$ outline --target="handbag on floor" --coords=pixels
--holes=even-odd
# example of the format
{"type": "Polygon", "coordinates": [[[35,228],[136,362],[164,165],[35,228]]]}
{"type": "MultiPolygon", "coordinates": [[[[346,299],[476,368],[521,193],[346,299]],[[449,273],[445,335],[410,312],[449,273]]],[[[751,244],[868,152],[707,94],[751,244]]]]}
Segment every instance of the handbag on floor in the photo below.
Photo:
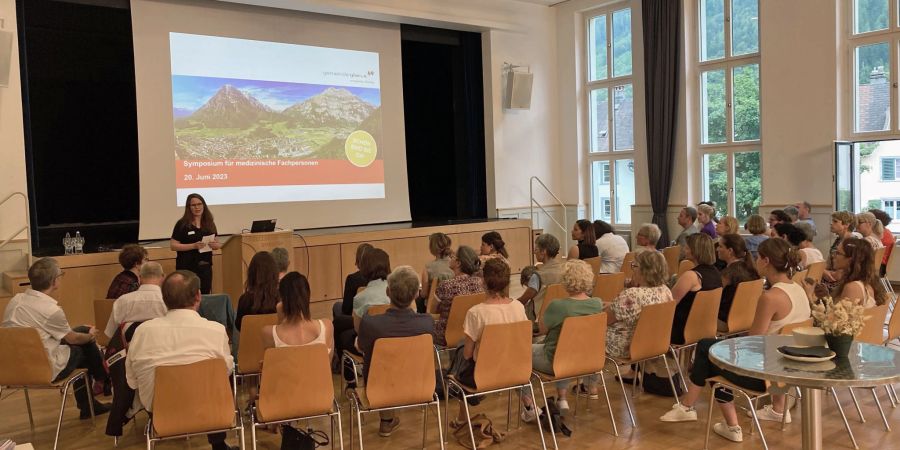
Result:
{"type": "MultiPolygon", "coordinates": [[[[493,428],[492,421],[483,414],[478,414],[471,418],[472,428],[474,434],[476,449],[483,449],[493,444],[502,442],[505,438],[505,433],[498,431],[493,428]]],[[[454,435],[460,445],[467,449],[472,449],[468,426],[464,423],[454,431],[454,435]]]]}
{"type": "Polygon", "coordinates": [[[567,437],[571,437],[572,430],[568,428],[563,419],[561,412],[558,408],[554,397],[550,397],[548,400],[548,405],[540,409],[542,413],[539,417],[539,419],[544,430],[549,431],[550,427],[549,421],[552,420],[554,433],[561,433],[567,437]]]}
{"type": "Polygon", "coordinates": [[[297,429],[289,425],[283,425],[281,428],[282,435],[281,450],[314,450],[319,447],[325,446],[329,444],[329,438],[324,432],[310,429],[306,430],[297,429]]]}

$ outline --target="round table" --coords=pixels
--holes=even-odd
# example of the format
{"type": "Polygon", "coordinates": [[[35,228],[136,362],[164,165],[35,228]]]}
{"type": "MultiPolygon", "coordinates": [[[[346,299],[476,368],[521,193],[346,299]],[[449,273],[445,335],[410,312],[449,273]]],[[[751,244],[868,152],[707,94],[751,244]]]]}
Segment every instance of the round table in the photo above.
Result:
{"type": "Polygon", "coordinates": [[[780,346],[793,346],[793,336],[770,335],[741,337],[723,340],[711,346],[709,353],[711,362],[723,369],[740,375],[798,386],[802,393],[801,407],[802,423],[802,449],[822,450],[821,398],[823,389],[835,387],[871,387],[900,382],[900,352],[885,347],[856,342],[853,343],[847,358],[836,358],[826,362],[812,363],[797,362],[783,357],[777,350],[780,346]]]}

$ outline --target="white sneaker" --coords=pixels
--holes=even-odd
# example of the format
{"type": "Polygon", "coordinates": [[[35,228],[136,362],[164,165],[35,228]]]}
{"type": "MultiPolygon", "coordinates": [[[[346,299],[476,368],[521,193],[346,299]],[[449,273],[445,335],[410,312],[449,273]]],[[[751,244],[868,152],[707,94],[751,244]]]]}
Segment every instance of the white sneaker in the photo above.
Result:
{"type": "Polygon", "coordinates": [[[521,415],[522,421],[526,423],[533,423],[540,414],[542,412],[533,406],[531,408],[523,407],[523,411],[521,415]]]}
{"type": "Polygon", "coordinates": [[[712,426],[715,433],[724,438],[731,441],[736,442],[742,442],[743,439],[742,434],[742,430],[740,426],[735,426],[733,427],[729,426],[725,423],[716,423],[712,426]]]}
{"type": "Polygon", "coordinates": [[[561,412],[568,412],[570,408],[568,403],[566,399],[558,399],[557,402],[557,407],[560,411],[561,412]]]}
{"type": "MultiPolygon", "coordinates": [[[[781,423],[783,414],[777,412],[773,409],[772,405],[767,405],[755,412],[759,420],[767,421],[771,421],[781,423]]],[[[787,424],[791,423],[791,418],[790,411],[786,408],[784,415],[784,422],[787,424]]],[[[747,416],[752,418],[752,414],[749,410],[745,412],[747,416]]]]}
{"type": "Polygon", "coordinates": [[[686,407],[679,403],[676,403],[669,412],[660,417],[659,421],[668,422],[678,422],[697,421],[697,413],[693,407],[686,407]]]}

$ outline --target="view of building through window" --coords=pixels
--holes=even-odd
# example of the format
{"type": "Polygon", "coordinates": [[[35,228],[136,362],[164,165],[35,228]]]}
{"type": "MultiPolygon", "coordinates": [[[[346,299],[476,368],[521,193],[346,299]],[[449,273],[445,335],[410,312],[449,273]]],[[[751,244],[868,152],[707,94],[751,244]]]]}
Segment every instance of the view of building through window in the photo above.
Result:
{"type": "Polygon", "coordinates": [[[886,140],[888,141],[860,142],[851,144],[852,157],[848,154],[842,157],[839,149],[836,167],[838,168],[837,187],[838,205],[839,209],[850,209],[857,213],[871,209],[881,209],[888,213],[894,220],[889,227],[895,233],[900,232],[900,140],[886,140]]]}

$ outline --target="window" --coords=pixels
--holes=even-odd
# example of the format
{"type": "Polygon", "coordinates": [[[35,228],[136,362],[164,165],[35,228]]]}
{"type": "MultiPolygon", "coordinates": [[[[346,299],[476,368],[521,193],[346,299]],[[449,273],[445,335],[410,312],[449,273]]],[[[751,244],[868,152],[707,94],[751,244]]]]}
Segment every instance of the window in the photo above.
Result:
{"type": "Polygon", "coordinates": [[[891,132],[897,132],[896,94],[890,85],[896,81],[891,69],[898,65],[897,56],[900,46],[900,28],[897,16],[898,5],[896,0],[847,0],[852,5],[850,35],[848,40],[852,67],[848,77],[851,81],[853,100],[848,102],[852,107],[851,121],[852,127],[851,133],[856,135],[891,132]]]}
{"type": "Polygon", "coordinates": [[[900,212],[900,199],[895,198],[893,199],[882,199],[882,204],[881,209],[887,213],[892,219],[897,219],[900,212]]]}
{"type": "MultiPolygon", "coordinates": [[[[835,142],[835,199],[838,210],[847,210],[857,213],[870,209],[882,209],[895,219],[900,212],[900,158],[900,140],[883,140],[877,141],[835,142]]],[[[900,232],[900,220],[891,223],[888,228],[895,233],[900,232]]]]}
{"type": "Polygon", "coordinates": [[[760,125],[759,17],[758,0],[697,0],[699,14],[697,31],[698,47],[699,138],[697,144],[702,155],[702,184],[704,200],[715,201],[719,213],[735,216],[741,223],[758,211],[761,195],[760,170],[760,151],[762,144],[760,125]]]}
{"type": "Polygon", "coordinates": [[[588,111],[588,125],[587,160],[591,170],[591,193],[592,217],[616,224],[630,224],[630,210],[634,200],[634,177],[633,156],[635,144],[634,133],[634,99],[632,41],[632,12],[630,8],[613,6],[602,10],[592,11],[587,17],[587,65],[586,87],[588,111]]]}
{"type": "Polygon", "coordinates": [[[900,163],[900,158],[892,157],[880,157],[881,181],[898,181],[898,176],[897,176],[900,171],[898,171],[898,163],[900,163]]]}

